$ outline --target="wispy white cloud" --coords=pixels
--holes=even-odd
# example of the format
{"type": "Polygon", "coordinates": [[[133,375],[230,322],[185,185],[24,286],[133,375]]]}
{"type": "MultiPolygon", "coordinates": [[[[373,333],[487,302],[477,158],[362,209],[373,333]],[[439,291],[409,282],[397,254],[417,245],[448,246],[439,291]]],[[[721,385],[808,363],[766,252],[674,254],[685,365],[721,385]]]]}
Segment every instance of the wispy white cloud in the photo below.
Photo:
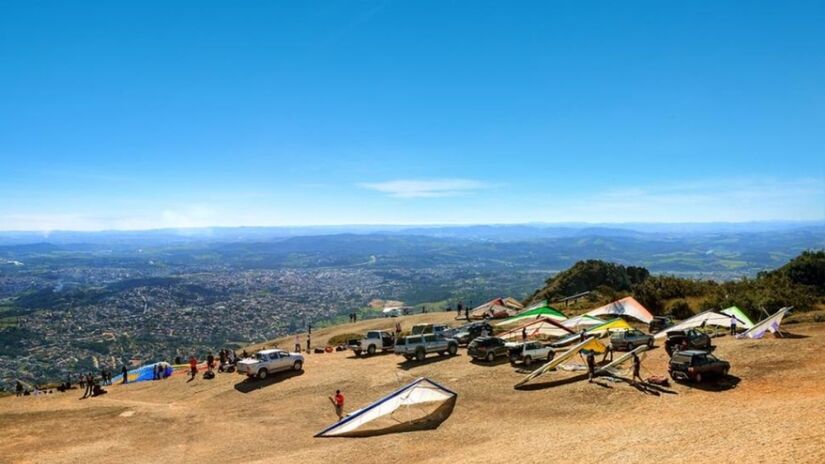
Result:
{"type": "Polygon", "coordinates": [[[357,184],[361,187],[383,193],[393,197],[402,198],[425,198],[454,196],[469,193],[483,188],[486,184],[480,181],[467,179],[437,179],[425,180],[404,179],[373,183],[363,183],[357,184]]]}

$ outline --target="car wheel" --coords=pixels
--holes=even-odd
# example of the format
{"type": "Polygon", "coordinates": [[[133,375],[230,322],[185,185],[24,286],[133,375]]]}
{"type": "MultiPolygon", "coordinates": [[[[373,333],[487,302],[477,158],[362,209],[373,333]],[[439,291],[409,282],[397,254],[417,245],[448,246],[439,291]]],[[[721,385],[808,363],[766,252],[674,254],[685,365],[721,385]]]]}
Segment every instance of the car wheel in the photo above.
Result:
{"type": "Polygon", "coordinates": [[[486,358],[487,362],[491,363],[494,362],[495,358],[495,357],[494,353],[491,352],[487,354],[486,358]]]}
{"type": "Polygon", "coordinates": [[[525,366],[530,367],[532,364],[532,357],[530,356],[526,356],[524,360],[524,362],[525,366]]]}
{"type": "Polygon", "coordinates": [[[548,354],[546,359],[548,363],[549,362],[552,361],[554,357],[554,353],[553,352],[551,352],[549,353],[548,354]]]}
{"type": "Polygon", "coordinates": [[[695,382],[697,383],[701,383],[703,379],[703,378],[701,373],[697,373],[695,376],[695,382]]]}
{"type": "Polygon", "coordinates": [[[367,352],[369,355],[373,355],[375,353],[376,349],[374,345],[369,345],[367,352]]]}
{"type": "Polygon", "coordinates": [[[416,360],[418,361],[422,361],[425,359],[426,353],[423,351],[425,350],[418,350],[416,353],[416,360]]]}
{"type": "Polygon", "coordinates": [[[268,373],[266,369],[264,368],[263,368],[259,370],[257,375],[258,379],[263,380],[267,377],[268,373]]]}
{"type": "Polygon", "coordinates": [[[454,344],[450,344],[448,348],[448,351],[451,356],[453,356],[457,354],[458,346],[454,344]]]}
{"type": "Polygon", "coordinates": [[[298,371],[302,370],[303,361],[296,361],[293,365],[293,370],[298,371]]]}

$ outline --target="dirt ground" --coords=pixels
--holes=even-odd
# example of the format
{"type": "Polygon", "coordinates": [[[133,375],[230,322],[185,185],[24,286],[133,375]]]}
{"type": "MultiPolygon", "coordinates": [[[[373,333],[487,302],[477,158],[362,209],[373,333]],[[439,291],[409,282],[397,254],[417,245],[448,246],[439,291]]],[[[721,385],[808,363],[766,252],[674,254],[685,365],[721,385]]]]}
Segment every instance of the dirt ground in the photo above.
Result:
{"type": "MultiPolygon", "coordinates": [[[[356,359],[348,352],[308,356],[303,375],[279,375],[265,381],[247,381],[237,374],[220,374],[213,380],[198,378],[190,383],[182,374],[163,381],[110,387],[107,395],[82,401],[78,391],[48,396],[0,399],[0,463],[46,462],[283,463],[380,462],[448,463],[485,462],[726,462],[825,462],[825,324],[794,324],[786,327],[793,335],[783,339],[736,340],[726,336],[716,339],[717,355],[732,362],[731,377],[703,387],[674,384],[661,391],[642,391],[626,383],[603,380],[591,385],[576,372],[555,372],[540,378],[527,390],[513,390],[512,386],[527,373],[504,362],[493,365],[471,362],[463,349],[453,358],[432,356],[422,364],[408,363],[392,354],[356,359]],[[454,413],[437,429],[366,438],[313,438],[314,434],[337,419],[327,398],[340,388],[346,396],[346,410],[354,410],[423,375],[459,392],[454,413]]],[[[314,334],[314,339],[379,327],[392,328],[396,319],[363,322],[330,328],[314,334]]],[[[643,363],[643,374],[666,374],[666,353],[659,347],[648,354],[643,363]]],[[[404,317],[405,328],[415,321],[452,321],[453,314],[440,313],[404,317]]]]}

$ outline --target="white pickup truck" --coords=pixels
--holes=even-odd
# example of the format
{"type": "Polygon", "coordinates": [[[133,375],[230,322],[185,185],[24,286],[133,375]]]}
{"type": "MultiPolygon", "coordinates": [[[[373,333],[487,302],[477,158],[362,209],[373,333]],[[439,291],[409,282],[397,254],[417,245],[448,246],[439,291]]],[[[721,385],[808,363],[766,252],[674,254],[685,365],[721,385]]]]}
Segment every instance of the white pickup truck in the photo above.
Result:
{"type": "Polygon", "coordinates": [[[238,373],[252,377],[256,377],[260,379],[265,379],[269,374],[277,372],[290,370],[301,371],[303,367],[304,357],[299,353],[293,353],[278,349],[269,349],[257,352],[253,357],[243,359],[237,362],[236,368],[238,373]]]}
{"type": "Polygon", "coordinates": [[[358,357],[364,353],[371,355],[375,354],[379,350],[384,352],[393,350],[395,346],[395,338],[392,332],[386,331],[368,331],[363,339],[349,341],[348,346],[358,357]]]}
{"type": "Polygon", "coordinates": [[[511,364],[522,363],[527,367],[531,366],[534,361],[538,361],[543,363],[551,361],[555,354],[551,347],[547,346],[540,342],[536,341],[530,341],[526,342],[513,342],[505,344],[509,349],[509,358],[511,364]]]}

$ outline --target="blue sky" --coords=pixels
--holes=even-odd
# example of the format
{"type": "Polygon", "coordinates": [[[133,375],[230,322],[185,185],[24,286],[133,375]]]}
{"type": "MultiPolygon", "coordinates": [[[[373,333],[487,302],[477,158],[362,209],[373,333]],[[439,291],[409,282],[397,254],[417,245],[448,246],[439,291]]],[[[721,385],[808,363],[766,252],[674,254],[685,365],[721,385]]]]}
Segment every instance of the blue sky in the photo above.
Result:
{"type": "Polygon", "coordinates": [[[235,2],[183,2],[0,2],[0,230],[111,229],[252,225],[484,223],[559,222],[825,220],[825,2],[589,2],[585,1],[503,2],[235,2]]]}

